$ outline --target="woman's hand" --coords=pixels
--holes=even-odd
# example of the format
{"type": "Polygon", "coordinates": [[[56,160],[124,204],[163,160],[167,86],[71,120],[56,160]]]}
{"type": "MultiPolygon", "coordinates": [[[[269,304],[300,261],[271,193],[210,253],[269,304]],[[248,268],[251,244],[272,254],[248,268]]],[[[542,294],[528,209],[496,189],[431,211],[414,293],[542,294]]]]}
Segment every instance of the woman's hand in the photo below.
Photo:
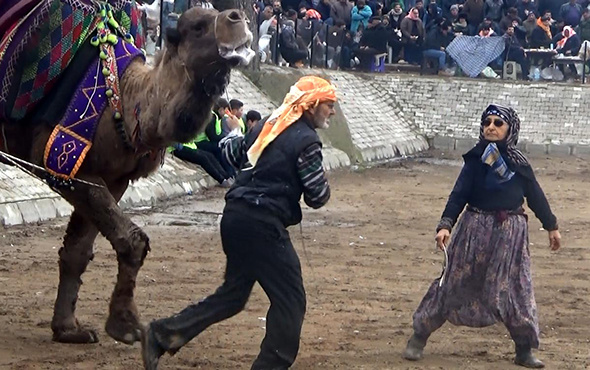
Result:
{"type": "Polygon", "coordinates": [[[444,250],[444,247],[446,247],[450,238],[450,231],[446,229],[440,229],[435,238],[436,242],[437,245],[439,249],[444,250]]]}
{"type": "Polygon", "coordinates": [[[561,246],[561,236],[559,230],[552,230],[554,231],[549,231],[548,234],[550,244],[550,248],[553,252],[554,251],[558,250],[561,246]]]}

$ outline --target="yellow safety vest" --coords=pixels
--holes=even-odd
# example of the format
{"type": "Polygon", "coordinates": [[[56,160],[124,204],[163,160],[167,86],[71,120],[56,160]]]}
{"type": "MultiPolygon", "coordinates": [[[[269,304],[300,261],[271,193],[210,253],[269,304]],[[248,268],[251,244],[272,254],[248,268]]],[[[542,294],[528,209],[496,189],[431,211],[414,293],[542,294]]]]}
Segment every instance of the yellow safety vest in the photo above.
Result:
{"type": "MultiPolygon", "coordinates": [[[[212,112],[215,118],[215,129],[216,135],[220,135],[222,132],[222,122],[221,120],[215,112],[212,112]]],[[[196,138],[195,141],[196,143],[204,141],[208,141],[210,140],[205,132],[201,132],[196,138]]]]}
{"type": "Polygon", "coordinates": [[[247,129],[242,117],[238,120],[239,122],[240,127],[243,135],[244,134],[246,133],[246,129],[247,129]]]}

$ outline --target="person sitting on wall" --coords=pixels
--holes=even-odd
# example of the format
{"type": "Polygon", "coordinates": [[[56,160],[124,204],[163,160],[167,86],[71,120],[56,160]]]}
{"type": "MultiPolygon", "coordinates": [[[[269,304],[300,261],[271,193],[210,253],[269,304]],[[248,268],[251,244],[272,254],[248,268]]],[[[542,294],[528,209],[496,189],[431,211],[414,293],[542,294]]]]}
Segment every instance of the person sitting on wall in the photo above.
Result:
{"type": "Polygon", "coordinates": [[[481,31],[485,28],[490,30],[493,31],[489,33],[488,36],[493,36],[491,35],[499,36],[500,32],[498,24],[488,17],[487,16],[479,26],[478,29],[477,34],[481,36],[481,31]]]}
{"type": "Polygon", "coordinates": [[[377,54],[387,53],[387,47],[388,33],[386,29],[382,24],[381,17],[372,17],[367,28],[364,32],[360,42],[359,48],[356,52],[361,64],[360,65],[361,69],[366,70],[370,70],[372,61],[377,54]]]}
{"type": "Polygon", "coordinates": [[[423,53],[424,57],[433,58],[438,58],[438,64],[439,72],[443,75],[449,75],[446,71],[446,49],[453,37],[448,22],[442,21],[439,25],[428,33],[425,40],[423,53]]]}
{"type": "Polygon", "coordinates": [[[469,35],[469,26],[467,20],[467,15],[463,13],[461,13],[460,15],[459,13],[457,20],[452,23],[452,29],[453,33],[457,36],[462,35],[469,35]]]}
{"type": "Polygon", "coordinates": [[[251,131],[253,127],[255,127],[262,118],[260,113],[259,112],[254,110],[251,110],[247,112],[246,117],[246,126],[247,132],[251,131]]]}
{"type": "Polygon", "coordinates": [[[524,50],[518,39],[515,34],[514,26],[509,26],[503,36],[504,37],[506,46],[505,45],[506,60],[514,61],[518,63],[521,67],[523,80],[529,80],[528,75],[530,67],[530,63],[524,50]]]}
{"type": "Polygon", "coordinates": [[[299,45],[298,45],[294,27],[295,25],[292,20],[284,20],[281,25],[280,40],[279,46],[281,55],[290,66],[295,67],[302,67],[308,58],[308,51],[305,49],[300,49],[299,45]]]}
{"type": "MultiPolygon", "coordinates": [[[[578,34],[569,26],[565,26],[562,32],[555,36],[553,40],[554,45],[556,45],[556,51],[559,55],[568,56],[575,56],[579,53],[581,45],[581,40],[578,34]]],[[[575,64],[569,64],[568,66],[573,75],[575,75],[577,79],[578,75],[575,64]]],[[[565,74],[562,64],[558,64],[558,68],[565,74]]]]}
{"type": "MultiPolygon", "coordinates": [[[[226,112],[225,117],[232,117],[236,119],[243,133],[247,132],[246,131],[246,126],[243,120],[243,113],[244,107],[243,109],[244,103],[237,99],[231,99],[229,102],[229,112],[226,112]]],[[[229,126],[224,116],[224,120],[222,120],[222,128],[223,136],[225,136],[232,130],[229,126]]]]}

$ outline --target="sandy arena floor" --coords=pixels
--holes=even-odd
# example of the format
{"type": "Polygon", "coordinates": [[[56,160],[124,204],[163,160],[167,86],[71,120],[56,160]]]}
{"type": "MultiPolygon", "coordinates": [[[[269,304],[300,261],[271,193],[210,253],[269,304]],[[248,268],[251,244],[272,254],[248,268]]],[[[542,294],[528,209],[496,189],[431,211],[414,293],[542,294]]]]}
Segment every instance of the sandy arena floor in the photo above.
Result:
{"type": "MultiPolygon", "coordinates": [[[[460,168],[456,163],[444,162],[436,164],[415,160],[371,169],[330,173],[332,200],[323,210],[305,210],[303,233],[308,260],[304,254],[299,226],[291,230],[291,237],[301,258],[308,297],[308,308],[299,357],[293,369],[512,369],[513,345],[505,329],[499,325],[483,329],[458,328],[447,324],[432,337],[422,362],[410,364],[399,357],[411,332],[411,317],[430,282],[440,274],[442,255],[434,249],[433,230],[460,168]]],[[[57,254],[67,219],[44,224],[0,230],[0,369],[140,369],[139,343],[132,347],[112,341],[104,331],[109,299],[115,280],[116,264],[114,252],[104,238],[97,239],[95,259],[84,276],[77,312],[81,322],[99,329],[101,343],[93,345],[66,345],[52,342],[50,324],[58,277],[57,254]]],[[[539,354],[549,369],[590,369],[590,244],[587,239],[590,222],[590,165],[587,158],[538,158],[532,159],[538,177],[560,221],[564,247],[557,254],[549,251],[546,231],[540,231],[540,223],[531,216],[530,235],[536,293],[540,314],[542,344],[539,354]]],[[[146,229],[152,241],[152,249],[139,276],[136,300],[144,321],[172,314],[213,291],[221,281],[225,261],[221,250],[217,222],[222,206],[223,189],[212,189],[203,194],[171,202],[149,212],[137,210],[132,218],[146,229]]],[[[161,369],[248,369],[263,336],[268,300],[257,286],[245,311],[235,317],[209,329],[172,358],[164,356],[161,369]]]]}

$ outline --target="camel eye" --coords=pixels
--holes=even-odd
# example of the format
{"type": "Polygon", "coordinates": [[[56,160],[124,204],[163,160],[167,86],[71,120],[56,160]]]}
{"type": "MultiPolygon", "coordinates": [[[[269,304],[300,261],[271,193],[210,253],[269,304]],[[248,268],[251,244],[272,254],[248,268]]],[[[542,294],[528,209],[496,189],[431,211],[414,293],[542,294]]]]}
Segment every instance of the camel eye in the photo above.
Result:
{"type": "Polygon", "coordinates": [[[206,22],[202,21],[200,21],[193,26],[193,30],[197,33],[198,36],[202,36],[207,30],[207,26],[206,22]]]}

